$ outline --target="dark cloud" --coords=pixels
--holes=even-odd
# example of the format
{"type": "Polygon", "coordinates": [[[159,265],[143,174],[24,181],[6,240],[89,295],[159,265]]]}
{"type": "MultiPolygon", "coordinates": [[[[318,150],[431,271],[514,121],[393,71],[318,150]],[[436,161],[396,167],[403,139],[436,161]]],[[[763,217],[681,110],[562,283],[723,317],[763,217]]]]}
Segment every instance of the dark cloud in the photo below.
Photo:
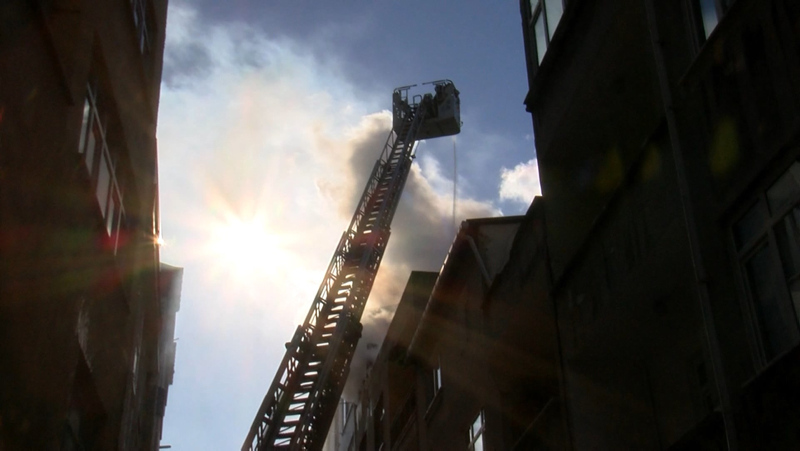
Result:
{"type": "MultiPolygon", "coordinates": [[[[479,122],[485,124],[485,129],[502,135],[522,131],[530,132],[530,116],[525,113],[522,103],[527,91],[527,83],[519,8],[514,2],[493,3],[480,0],[465,0],[456,5],[451,2],[432,2],[428,0],[410,0],[402,2],[320,2],[273,0],[173,0],[170,5],[188,5],[196,9],[202,32],[222,24],[234,28],[251,27],[271,40],[291,41],[306,49],[318,62],[338,64],[345,76],[366,91],[387,93],[387,99],[394,87],[449,77],[456,82],[465,100],[463,107],[473,112],[473,127],[479,122]]],[[[497,162],[495,166],[517,164],[513,161],[497,162]]],[[[495,153],[506,149],[493,149],[495,153]]]]}

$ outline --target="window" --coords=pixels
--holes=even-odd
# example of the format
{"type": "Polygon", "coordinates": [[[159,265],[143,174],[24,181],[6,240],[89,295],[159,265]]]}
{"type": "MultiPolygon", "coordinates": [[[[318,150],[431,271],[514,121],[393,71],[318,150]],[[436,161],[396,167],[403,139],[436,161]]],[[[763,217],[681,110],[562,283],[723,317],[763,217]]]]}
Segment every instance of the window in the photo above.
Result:
{"type": "Polygon", "coordinates": [[[139,367],[139,347],[137,346],[134,350],[132,370],[132,389],[135,396],[137,389],[138,385],[139,367]]]}
{"type": "Polygon", "coordinates": [[[384,446],[383,427],[385,412],[383,400],[383,396],[381,395],[373,411],[373,431],[374,441],[376,449],[380,449],[384,446]]]}
{"type": "Polygon", "coordinates": [[[698,353],[690,360],[690,372],[692,378],[696,401],[696,408],[700,416],[704,417],[715,409],[718,404],[718,397],[716,387],[712,375],[709,371],[709,367],[702,353],[698,353]]]}
{"type": "Polygon", "coordinates": [[[87,95],[84,103],[83,114],[79,143],[79,153],[83,155],[83,159],[88,172],[110,244],[115,253],[119,244],[119,229],[125,217],[122,201],[122,196],[115,168],[116,160],[107,143],[107,122],[98,108],[97,90],[91,83],[87,88],[87,95]]]}
{"type": "Polygon", "coordinates": [[[149,22],[149,16],[147,6],[147,0],[130,0],[132,9],[134,26],[136,31],[136,35],[140,52],[144,55],[150,52],[151,41],[152,37],[151,28],[149,22]]]}
{"type": "Polygon", "coordinates": [[[722,16],[733,2],[733,0],[691,0],[695,26],[697,32],[699,44],[703,44],[717,26],[722,16]]]}
{"type": "MultiPolygon", "coordinates": [[[[354,403],[350,403],[346,401],[342,400],[341,403],[341,423],[340,432],[345,433],[348,427],[348,422],[353,422],[354,424],[357,419],[356,404],[354,403]]],[[[356,429],[355,423],[351,429],[356,429]]]]}
{"type": "Polygon", "coordinates": [[[747,310],[752,319],[753,333],[758,349],[757,361],[764,365],[799,342],[800,332],[798,324],[800,320],[800,223],[800,163],[796,162],[765,191],[761,193],[757,201],[733,226],[733,238],[740,264],[742,279],[748,298],[747,310]]]}
{"type": "Polygon", "coordinates": [[[707,38],[716,27],[719,21],[719,17],[715,0],[697,0],[697,9],[698,17],[701,28],[703,38],[707,38]]]}
{"type": "Polygon", "coordinates": [[[349,411],[349,403],[343,400],[340,401],[341,413],[341,420],[340,431],[344,431],[345,428],[347,423],[349,411]]]}
{"type": "Polygon", "coordinates": [[[547,21],[547,27],[549,31],[548,36],[548,42],[552,37],[563,14],[563,7],[562,0],[541,0],[544,2],[547,21]]]}
{"type": "Polygon", "coordinates": [[[544,15],[540,9],[537,13],[537,16],[534,20],[534,34],[536,41],[536,45],[538,62],[540,65],[545,54],[547,46],[546,32],[544,22],[544,15]]]}
{"type": "Polygon", "coordinates": [[[530,35],[535,40],[536,56],[536,60],[541,63],[555,31],[563,14],[563,0],[529,0],[530,13],[529,20],[532,29],[530,35]]]}
{"type": "Polygon", "coordinates": [[[426,395],[427,409],[430,411],[434,402],[436,399],[442,388],[443,382],[442,375],[441,358],[437,356],[435,362],[431,367],[425,368],[423,370],[426,381],[424,385],[425,395],[426,395]]]}
{"type": "Polygon", "coordinates": [[[484,444],[485,418],[484,410],[481,410],[478,415],[473,421],[470,427],[469,434],[469,444],[468,449],[471,451],[482,451],[485,449],[484,444]]]}
{"type": "Polygon", "coordinates": [[[433,382],[432,380],[433,385],[433,389],[434,396],[439,393],[442,387],[442,374],[441,363],[439,359],[437,359],[437,366],[433,369],[432,374],[433,382]]]}

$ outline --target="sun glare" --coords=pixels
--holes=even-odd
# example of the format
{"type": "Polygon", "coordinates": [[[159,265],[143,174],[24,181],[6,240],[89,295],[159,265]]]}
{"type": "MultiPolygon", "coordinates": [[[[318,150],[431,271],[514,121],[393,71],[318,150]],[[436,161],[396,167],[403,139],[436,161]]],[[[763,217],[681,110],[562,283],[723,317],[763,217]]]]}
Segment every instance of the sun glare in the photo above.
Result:
{"type": "Polygon", "coordinates": [[[246,221],[234,219],[217,228],[214,234],[212,248],[214,254],[221,259],[220,263],[224,265],[231,272],[239,276],[247,276],[258,272],[269,271],[275,268],[276,257],[280,254],[280,243],[278,237],[270,232],[264,223],[256,220],[246,221]]]}

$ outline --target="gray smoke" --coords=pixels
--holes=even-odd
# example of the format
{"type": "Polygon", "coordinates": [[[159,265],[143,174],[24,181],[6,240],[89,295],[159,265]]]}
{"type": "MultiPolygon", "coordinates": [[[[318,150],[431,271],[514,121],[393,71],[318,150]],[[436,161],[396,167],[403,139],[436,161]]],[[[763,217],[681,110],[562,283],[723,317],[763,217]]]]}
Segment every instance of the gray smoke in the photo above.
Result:
{"type": "MultiPolygon", "coordinates": [[[[452,194],[440,194],[435,191],[418,165],[414,163],[393,222],[391,238],[384,259],[362,318],[363,333],[351,366],[350,376],[343,396],[350,401],[355,400],[367,370],[376,357],[405,285],[412,270],[439,271],[454,236],[452,212],[452,194]]],[[[343,163],[338,168],[343,177],[335,182],[317,182],[322,193],[338,204],[337,209],[343,217],[350,218],[362,193],[364,184],[382,149],[391,127],[391,118],[388,112],[366,116],[359,127],[353,131],[345,144],[335,150],[343,163]]],[[[494,216],[499,212],[490,204],[468,199],[459,199],[457,224],[467,218],[494,216]]],[[[330,149],[337,146],[318,146],[330,149]]]]}

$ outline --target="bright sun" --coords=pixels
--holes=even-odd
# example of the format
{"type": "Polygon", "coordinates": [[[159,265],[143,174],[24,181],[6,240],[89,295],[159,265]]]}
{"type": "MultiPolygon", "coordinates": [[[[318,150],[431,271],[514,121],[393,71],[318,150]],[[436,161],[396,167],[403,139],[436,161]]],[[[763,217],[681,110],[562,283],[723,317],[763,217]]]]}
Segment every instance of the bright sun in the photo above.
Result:
{"type": "Polygon", "coordinates": [[[221,263],[238,275],[248,275],[266,270],[274,269],[275,256],[280,253],[280,243],[278,237],[270,232],[265,224],[259,220],[243,221],[236,219],[232,219],[216,228],[212,241],[212,251],[216,256],[221,258],[221,263]]]}

